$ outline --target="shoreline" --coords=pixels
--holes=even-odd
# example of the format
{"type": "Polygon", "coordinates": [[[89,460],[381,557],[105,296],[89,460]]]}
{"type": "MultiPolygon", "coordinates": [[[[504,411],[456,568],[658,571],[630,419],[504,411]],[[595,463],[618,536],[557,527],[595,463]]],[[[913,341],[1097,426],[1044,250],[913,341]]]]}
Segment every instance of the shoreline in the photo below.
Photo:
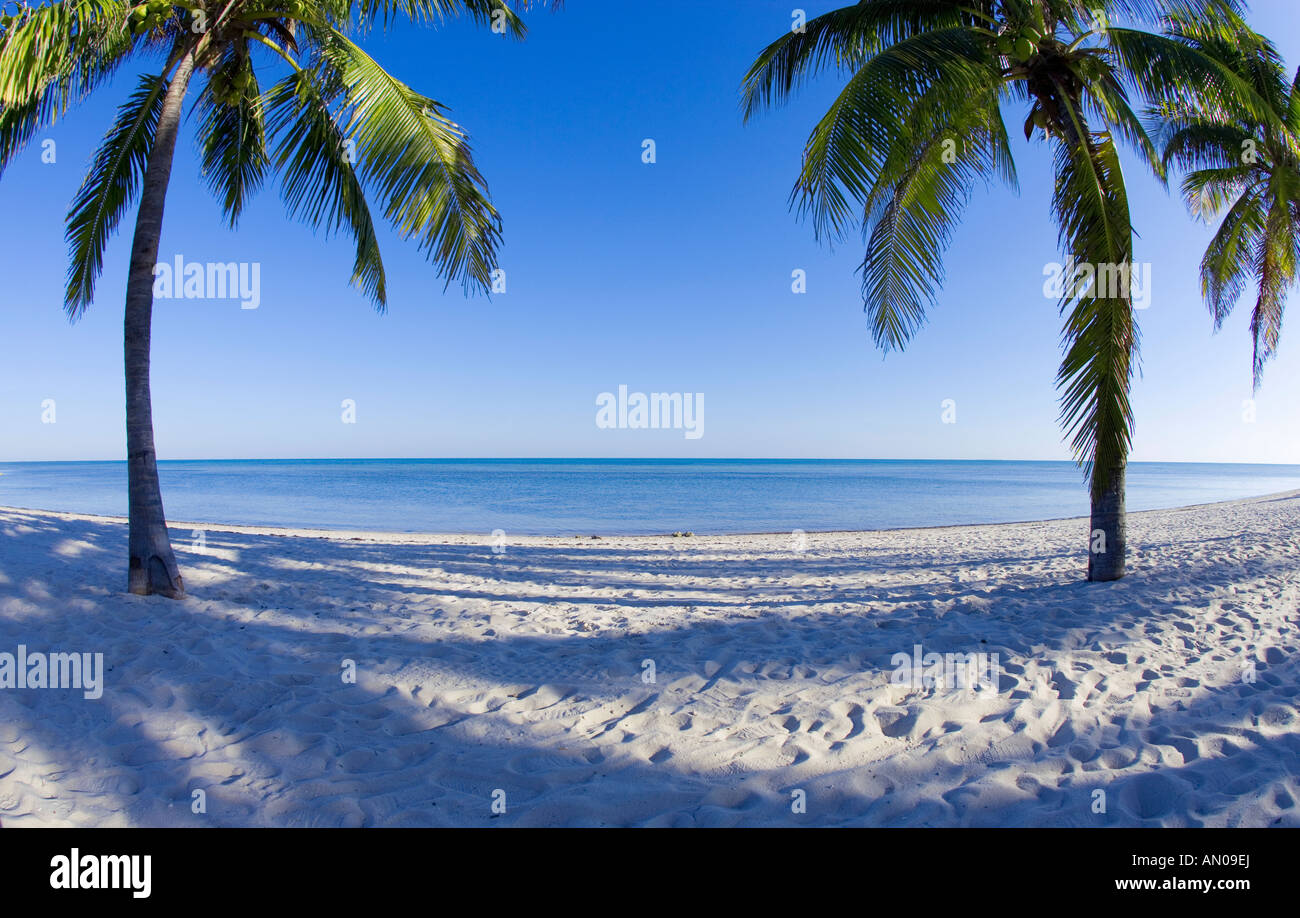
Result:
{"type": "MultiPolygon", "coordinates": [[[[356,540],[416,544],[478,544],[494,538],[490,532],[449,532],[354,529],[325,529],[306,527],[234,524],[186,520],[168,520],[168,529],[190,528],[245,535],[333,540],[356,540]]],[[[668,539],[680,543],[685,539],[710,540],[764,537],[790,538],[791,531],[755,531],[675,536],[671,533],[647,534],[620,534],[592,533],[557,535],[506,534],[516,545],[528,542],[543,544],[583,541],[637,541],[668,539]]],[[[1026,526],[1087,520],[1086,515],[996,522],[983,522],[852,530],[802,530],[808,536],[829,536],[882,535],[890,533],[939,533],[951,530],[1026,526]]],[[[1174,513],[1209,508],[1249,504],[1300,497],[1300,488],[1248,497],[1127,512],[1128,519],[1156,513],[1174,513]]],[[[121,524],[130,522],[127,517],[0,505],[0,513],[29,513],[61,520],[121,524]]]]}

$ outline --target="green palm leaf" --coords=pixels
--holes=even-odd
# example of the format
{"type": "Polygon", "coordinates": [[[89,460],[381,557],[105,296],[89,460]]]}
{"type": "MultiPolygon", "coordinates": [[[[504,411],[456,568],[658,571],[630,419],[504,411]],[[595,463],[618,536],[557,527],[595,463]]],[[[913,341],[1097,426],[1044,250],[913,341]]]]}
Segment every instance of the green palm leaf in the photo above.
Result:
{"type": "Polygon", "coordinates": [[[438,24],[450,18],[465,14],[480,25],[492,26],[497,25],[514,38],[522,38],[527,30],[515,8],[526,10],[537,4],[538,0],[510,3],[505,0],[357,0],[357,2],[345,2],[346,12],[332,17],[335,21],[348,22],[353,13],[365,24],[378,22],[386,26],[400,18],[416,24],[438,24]]]}
{"type": "Polygon", "coordinates": [[[924,323],[927,309],[935,304],[944,277],[943,256],[973,190],[979,182],[999,178],[1014,187],[1015,171],[996,93],[985,91],[984,95],[968,98],[960,109],[940,106],[923,110],[943,118],[943,124],[924,117],[909,130],[904,141],[895,145],[890,161],[885,163],[866,202],[870,231],[862,269],[864,304],[874,341],[883,350],[902,349],[924,323]]]}
{"type": "Polygon", "coordinates": [[[133,38],[124,26],[130,6],[121,0],[66,0],[45,6],[23,8],[17,15],[5,17],[0,29],[0,173],[36,133],[52,125],[70,107],[107,82],[133,49],[133,38]]]}
{"type": "Polygon", "coordinates": [[[376,234],[362,183],[354,168],[348,140],[334,119],[317,71],[296,71],[268,91],[266,103],[270,133],[276,144],[275,164],[283,176],[282,193],[291,216],[302,217],[314,227],[324,226],[331,233],[346,227],[357,244],[351,282],[372,299],[380,311],[386,307],[386,279],[376,234]]]}
{"type": "Polygon", "coordinates": [[[1174,38],[1130,29],[1112,28],[1105,33],[1110,46],[1123,68],[1149,101],[1168,106],[1184,104],[1193,86],[1198,104],[1206,109],[1243,111],[1253,119],[1278,125],[1276,113],[1251,83],[1222,62],[1187,43],[1174,38]]]}
{"type": "Polygon", "coordinates": [[[1061,309],[1068,312],[1062,336],[1066,352],[1057,378],[1062,392],[1061,420],[1078,461],[1091,471],[1094,497],[1101,493],[1110,470],[1124,463],[1131,441],[1133,418],[1128,394],[1138,340],[1125,271],[1131,268],[1131,228],[1125,187],[1116,146],[1111,139],[1093,140],[1082,118],[1075,111],[1071,120],[1077,125],[1079,142],[1059,142],[1055,158],[1057,178],[1053,207],[1061,227],[1062,243],[1078,263],[1106,267],[1122,279],[1118,290],[1097,283],[1078,291],[1067,285],[1061,309]]]}
{"type": "Polygon", "coordinates": [[[1206,250],[1201,263],[1202,290],[1216,327],[1221,326],[1244,291],[1248,278],[1253,274],[1257,261],[1258,239],[1262,234],[1266,218],[1263,194],[1247,193],[1240,196],[1224,218],[1206,250]]]}
{"type": "Polygon", "coordinates": [[[112,64],[132,43],[124,25],[131,6],[123,0],[63,0],[43,6],[23,8],[0,32],[0,106],[22,105],[35,99],[52,82],[67,81],[61,88],[70,94],[75,90],[81,95],[90,90],[110,69],[112,64]]]}
{"type": "Polygon", "coordinates": [[[231,226],[235,226],[247,200],[262,184],[269,164],[264,119],[264,104],[254,71],[244,49],[232,48],[209,76],[209,81],[197,104],[202,157],[202,170],[208,181],[209,188],[221,199],[223,210],[231,226]]]}
{"type": "Polygon", "coordinates": [[[1179,16],[1170,21],[1168,39],[1210,59],[1248,90],[1223,94],[1216,91],[1191,93],[1180,99],[1163,98],[1151,114],[1161,122],[1159,133],[1164,143],[1163,159],[1186,170],[1181,193],[1192,213],[1205,218],[1227,210],[1201,261],[1202,292],[1217,330],[1251,283],[1258,288],[1251,319],[1253,385],[1258,389],[1265,364],[1277,351],[1286,295],[1296,282],[1300,225],[1300,109],[1297,105],[1296,79],[1289,80],[1281,57],[1271,41],[1252,31],[1238,12],[1228,11],[1211,21],[1179,16]]]}
{"type": "Polygon", "coordinates": [[[145,75],[140,78],[137,88],[119,110],[118,117],[98,151],[68,214],[66,236],[70,251],[70,261],[64,307],[71,318],[77,318],[93,299],[95,283],[101,271],[104,248],[125,211],[134,200],[144,173],[168,83],[161,76],[145,75]]]}
{"type": "Polygon", "coordinates": [[[908,122],[923,117],[908,100],[924,97],[927,110],[937,119],[944,108],[966,110],[972,97],[982,97],[999,81],[975,32],[963,28],[936,32],[927,32],[905,39],[875,55],[858,69],[813,131],[805,147],[803,166],[793,195],[801,214],[811,217],[817,237],[840,238],[861,213],[850,202],[866,200],[894,145],[907,146],[908,122]]]}
{"type": "Polygon", "coordinates": [[[377,189],[383,203],[383,213],[405,239],[415,239],[449,283],[456,278],[467,291],[490,288],[500,237],[500,219],[489,198],[486,184],[475,166],[464,132],[445,116],[443,107],[391,76],[354,43],[336,31],[314,33],[323,58],[346,90],[346,106],[340,113],[345,135],[355,142],[363,183],[377,189]]]}
{"type": "Polygon", "coordinates": [[[948,29],[970,24],[972,17],[970,10],[980,5],[977,1],[963,4],[960,0],[865,0],[856,5],[832,11],[808,21],[801,32],[790,31],[763,50],[744,78],[742,91],[744,114],[748,118],[764,107],[785,102],[806,79],[832,67],[838,70],[855,69],[873,54],[890,45],[929,30],[948,29]]]}
{"type": "Polygon", "coordinates": [[[1296,283],[1300,241],[1300,226],[1295,221],[1290,199],[1273,191],[1270,195],[1271,203],[1260,241],[1257,270],[1258,280],[1258,296],[1252,313],[1250,327],[1253,343],[1253,377],[1257,387],[1266,362],[1275,355],[1279,341],[1287,292],[1296,283]]]}

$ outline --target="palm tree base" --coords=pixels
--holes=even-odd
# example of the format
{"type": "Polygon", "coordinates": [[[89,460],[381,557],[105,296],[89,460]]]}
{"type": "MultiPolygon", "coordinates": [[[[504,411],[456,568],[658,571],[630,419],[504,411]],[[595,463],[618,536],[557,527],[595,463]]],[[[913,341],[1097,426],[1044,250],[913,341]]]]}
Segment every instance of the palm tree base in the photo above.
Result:
{"type": "Polygon", "coordinates": [[[182,599],[186,596],[181,576],[177,573],[174,559],[169,570],[165,560],[157,555],[152,555],[146,558],[131,556],[129,564],[128,592],[137,595],[160,595],[170,599],[182,599]]]}
{"type": "Polygon", "coordinates": [[[1123,578],[1126,572],[1124,564],[1120,563],[1117,568],[1107,569],[1099,569],[1090,564],[1087,578],[1088,582],[1112,582],[1123,578]]]}
{"type": "Polygon", "coordinates": [[[155,526],[131,527],[128,575],[128,592],[137,595],[159,595],[172,599],[185,598],[184,584],[170,544],[165,523],[155,526]]]}
{"type": "Polygon", "coordinates": [[[1087,579],[1091,582],[1107,582],[1121,579],[1126,573],[1126,506],[1125,501],[1126,467],[1122,465],[1109,469],[1101,483],[1100,490],[1094,482],[1090,526],[1088,572],[1087,579]]]}

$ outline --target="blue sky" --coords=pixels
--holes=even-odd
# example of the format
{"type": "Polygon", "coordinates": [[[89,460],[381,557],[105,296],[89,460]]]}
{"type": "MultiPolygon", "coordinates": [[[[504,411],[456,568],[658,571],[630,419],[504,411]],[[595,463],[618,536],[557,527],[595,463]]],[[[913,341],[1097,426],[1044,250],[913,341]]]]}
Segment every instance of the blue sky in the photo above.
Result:
{"type": "MultiPolygon", "coordinates": [[[[1060,259],[1050,215],[1050,152],[1043,144],[1016,143],[1022,191],[978,190],[947,257],[948,276],[938,309],[907,351],[883,357],[872,345],[860,303],[857,240],[830,251],[786,207],[804,139],[839,86],[824,78],[784,109],[742,124],[738,83],[758,51],[790,25],[792,5],[764,0],[658,0],[650,5],[569,0],[562,14],[532,13],[528,40],[519,44],[457,22],[435,31],[404,26],[366,40],[366,48],[408,84],[444,102],[467,131],[505,222],[506,293],[489,299],[444,289],[413,244],[382,235],[391,309],[380,317],[348,283],[351,249],[286,220],[275,182],[264,188],[234,232],[201,184],[192,136],[179,144],[159,260],[259,262],[262,305],[243,311],[236,300],[163,300],[155,308],[152,381],[159,458],[589,456],[944,458],[1064,459],[1054,379],[1060,357],[1057,306],[1042,295],[1044,265],[1060,259]],[[623,384],[633,391],[704,393],[703,437],[688,440],[680,430],[599,429],[596,397],[623,384]],[[807,294],[790,292],[795,268],[807,273],[807,294]],[[943,400],[956,401],[956,424],[941,423],[943,400]],[[657,163],[642,163],[642,141],[656,141],[657,163]],[[356,424],[341,423],[343,399],[356,403],[356,424]]],[[[125,448],[120,329],[130,222],[109,247],[95,305],[71,326],[60,311],[66,260],[62,222],[84,170],[130,81],[125,80],[43,136],[57,144],[52,165],[35,144],[0,178],[0,246],[5,267],[0,299],[5,357],[0,364],[0,459],[120,459],[125,448]],[[56,424],[41,423],[45,399],[56,402],[56,424]]],[[[1252,396],[1247,301],[1216,336],[1199,297],[1197,266],[1210,232],[1130,159],[1127,170],[1139,238],[1136,258],[1153,264],[1151,306],[1141,313],[1143,375],[1134,382],[1135,460],[1300,462],[1300,320],[1292,319],[1247,424],[1242,401],[1252,396]]],[[[1277,41],[1292,68],[1300,62],[1290,0],[1256,0],[1252,21],[1277,41]]],[[[839,4],[806,2],[810,16],[839,4]]]]}

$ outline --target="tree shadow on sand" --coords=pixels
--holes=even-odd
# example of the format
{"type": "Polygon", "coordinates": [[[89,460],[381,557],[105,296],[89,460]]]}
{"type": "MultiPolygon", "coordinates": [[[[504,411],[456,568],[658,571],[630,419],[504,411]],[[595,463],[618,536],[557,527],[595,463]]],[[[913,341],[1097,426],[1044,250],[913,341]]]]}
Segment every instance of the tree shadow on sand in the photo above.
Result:
{"type": "Polygon", "coordinates": [[[1249,616],[1207,599],[1228,582],[1296,576],[1286,559],[1228,559],[1195,568],[1150,566],[1116,585],[1087,585],[1069,568],[1023,580],[955,584],[945,575],[854,584],[847,555],[794,559],[776,551],[751,563],[750,581],[694,585],[663,582],[665,569],[719,572],[714,563],[573,548],[511,547],[503,558],[486,547],[317,540],[305,548],[278,537],[207,532],[203,553],[185,552],[195,595],[181,603],[120,594],[125,527],[4,511],[0,515],[0,649],[103,650],[109,670],[101,700],[59,690],[0,691],[0,821],[11,826],[37,822],[150,825],[1014,825],[1300,824],[1295,798],[1300,769],[1295,628],[1281,640],[1244,638],[1250,661],[1223,651],[1222,638],[1251,628],[1249,616]],[[997,743],[962,751],[955,741],[963,724],[942,721],[926,696],[900,697],[886,686],[892,656],[915,642],[937,651],[998,652],[1005,670],[996,705],[997,743]],[[1181,642],[1188,659],[1254,664],[1255,679],[1204,683],[1146,659],[1136,635],[1181,642]],[[644,614],[653,618],[595,625],[589,632],[528,633],[534,608],[559,603],[584,616],[644,614]],[[1136,708],[1119,717],[1089,705],[1090,673],[1132,677],[1136,708]],[[1027,722],[1016,704],[1044,687],[1056,694],[1056,719],[1027,722]],[[788,705],[801,689],[843,686],[824,713],[788,705]],[[1037,662],[1066,654],[1091,661],[1082,671],[1045,670],[1037,662]],[[697,738],[687,748],[664,739],[673,725],[697,738]],[[794,790],[806,791],[807,814],[790,810],[794,790]],[[345,658],[357,666],[356,685],[339,678],[345,658]],[[195,789],[206,793],[207,813],[190,812],[195,789]],[[641,681],[646,659],[656,661],[656,683],[641,681]],[[409,621],[383,617],[397,603],[410,611],[409,621]],[[492,812],[495,791],[505,793],[506,813],[492,812]],[[1096,789],[1106,793],[1106,813],[1094,813],[1096,789]],[[1170,610],[1154,623],[1150,605],[1170,610]],[[748,733],[726,719],[744,716],[748,733]]]}

